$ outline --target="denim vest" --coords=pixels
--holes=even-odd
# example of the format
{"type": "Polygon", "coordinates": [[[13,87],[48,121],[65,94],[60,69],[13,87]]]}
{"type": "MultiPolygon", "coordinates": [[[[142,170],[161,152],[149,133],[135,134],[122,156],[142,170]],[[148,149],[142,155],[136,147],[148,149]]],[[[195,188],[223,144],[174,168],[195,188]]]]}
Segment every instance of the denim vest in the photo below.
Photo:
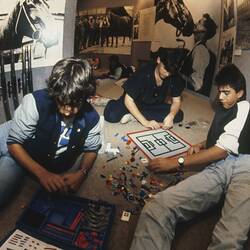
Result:
{"type": "Polygon", "coordinates": [[[99,115],[90,104],[86,102],[83,106],[82,110],[80,111],[74,121],[67,150],[61,154],[58,158],[55,158],[55,154],[57,149],[57,143],[60,135],[61,123],[61,117],[57,110],[56,102],[48,95],[48,91],[44,89],[36,91],[33,94],[39,115],[39,119],[36,128],[35,135],[24,143],[24,147],[31,156],[44,167],[49,170],[58,173],[65,171],[71,168],[77,158],[84,150],[84,144],[89,132],[99,121],[99,115]]]}

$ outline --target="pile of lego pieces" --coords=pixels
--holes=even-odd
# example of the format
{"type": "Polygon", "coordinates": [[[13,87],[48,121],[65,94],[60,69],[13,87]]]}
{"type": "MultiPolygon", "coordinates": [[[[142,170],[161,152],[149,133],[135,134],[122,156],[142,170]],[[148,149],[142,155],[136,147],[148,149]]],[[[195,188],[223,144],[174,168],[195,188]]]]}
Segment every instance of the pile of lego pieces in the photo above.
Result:
{"type": "MultiPolygon", "coordinates": [[[[122,195],[125,200],[135,205],[135,209],[129,212],[135,213],[139,211],[144,205],[147,200],[160,191],[161,191],[168,187],[177,183],[181,180],[181,176],[173,174],[164,175],[167,176],[167,181],[163,181],[159,178],[154,176],[146,167],[148,162],[147,158],[141,156],[141,152],[131,141],[127,136],[123,136],[120,138],[123,144],[119,143],[120,146],[124,146],[122,150],[119,146],[115,151],[109,143],[108,148],[111,148],[115,154],[109,154],[109,152],[106,152],[107,158],[106,163],[103,167],[103,174],[100,175],[101,178],[105,179],[107,188],[110,190],[113,196],[122,195]],[[116,169],[110,168],[109,164],[113,164],[113,161],[118,159],[124,162],[120,167],[116,169]],[[127,150],[131,151],[129,160],[124,158],[123,150],[127,150]]],[[[119,140],[119,134],[115,134],[115,138],[116,136],[119,140]]]]}

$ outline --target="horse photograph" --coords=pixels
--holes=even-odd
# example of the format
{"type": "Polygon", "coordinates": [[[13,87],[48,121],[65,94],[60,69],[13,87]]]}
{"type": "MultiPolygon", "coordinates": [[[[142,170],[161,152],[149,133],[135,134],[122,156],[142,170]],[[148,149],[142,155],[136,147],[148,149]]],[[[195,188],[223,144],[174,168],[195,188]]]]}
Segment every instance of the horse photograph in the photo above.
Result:
{"type": "Polygon", "coordinates": [[[75,54],[90,53],[90,52],[99,53],[122,54],[131,54],[131,49],[133,29],[133,6],[123,6],[121,7],[106,8],[86,9],[78,9],[79,17],[78,15],[76,20],[75,37],[75,54]]]}
{"type": "MultiPolygon", "coordinates": [[[[176,47],[184,47],[188,49],[192,48],[194,44],[193,36],[193,32],[195,25],[204,13],[209,13],[210,15],[217,24],[220,24],[221,5],[221,1],[212,2],[208,0],[201,1],[198,9],[194,0],[155,0],[156,12],[155,16],[154,35],[151,46],[151,51],[157,51],[159,47],[173,48],[176,47]]],[[[219,32],[220,27],[219,26],[217,32],[213,39],[209,40],[209,47],[216,55],[218,50],[219,38],[219,32]]]]}
{"type": "Polygon", "coordinates": [[[157,52],[160,47],[168,49],[171,48],[179,48],[183,53],[183,59],[179,66],[179,71],[182,74],[186,84],[186,88],[208,97],[212,88],[213,78],[215,70],[219,46],[219,42],[221,10],[222,6],[220,1],[203,0],[199,2],[199,8],[197,8],[197,4],[195,0],[155,0],[155,14],[154,33],[151,44],[151,51],[153,54],[157,52]],[[198,62],[200,53],[206,54],[206,61],[198,62]],[[205,25],[203,28],[207,30],[206,35],[201,36],[201,31],[199,31],[201,25],[205,25]]]}
{"type": "Polygon", "coordinates": [[[185,36],[189,36],[193,34],[194,24],[192,16],[190,12],[184,3],[183,0],[172,0],[168,1],[166,0],[164,1],[160,0],[155,2],[156,6],[156,17],[155,21],[157,22],[162,19],[163,19],[165,23],[169,23],[170,24],[176,28],[176,36],[178,37],[181,35],[185,36]]]}
{"type": "Polygon", "coordinates": [[[237,27],[236,32],[237,30],[236,41],[236,47],[249,50],[250,48],[250,31],[249,27],[250,11],[250,2],[246,0],[238,0],[236,8],[237,8],[237,27]]]}
{"type": "Polygon", "coordinates": [[[62,58],[63,22],[64,24],[65,0],[0,0],[0,4],[1,8],[0,13],[0,50],[3,51],[14,49],[17,51],[23,46],[28,44],[32,46],[32,66],[37,67],[53,65],[58,59],[62,58]]]}

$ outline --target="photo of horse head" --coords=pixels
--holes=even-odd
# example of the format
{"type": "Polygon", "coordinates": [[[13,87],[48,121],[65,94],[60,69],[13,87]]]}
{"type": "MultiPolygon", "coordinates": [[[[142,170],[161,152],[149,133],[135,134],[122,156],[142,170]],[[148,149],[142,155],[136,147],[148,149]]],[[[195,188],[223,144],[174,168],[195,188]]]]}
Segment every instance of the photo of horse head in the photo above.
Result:
{"type": "Polygon", "coordinates": [[[192,16],[190,12],[184,3],[183,0],[157,0],[155,1],[156,9],[156,22],[162,19],[165,20],[163,21],[172,25],[176,28],[176,36],[179,37],[180,35],[187,36],[191,36],[193,33],[194,26],[194,22],[192,16]]]}
{"type": "Polygon", "coordinates": [[[5,3],[0,3],[2,7],[4,4],[11,5],[7,8],[9,9],[9,13],[1,13],[0,34],[0,50],[5,50],[19,48],[22,46],[24,37],[30,38],[28,39],[33,42],[35,41],[43,44],[45,48],[50,48],[58,43],[58,34],[54,27],[54,18],[49,10],[49,6],[48,1],[44,0],[9,0],[7,4],[6,0],[5,3]]]}

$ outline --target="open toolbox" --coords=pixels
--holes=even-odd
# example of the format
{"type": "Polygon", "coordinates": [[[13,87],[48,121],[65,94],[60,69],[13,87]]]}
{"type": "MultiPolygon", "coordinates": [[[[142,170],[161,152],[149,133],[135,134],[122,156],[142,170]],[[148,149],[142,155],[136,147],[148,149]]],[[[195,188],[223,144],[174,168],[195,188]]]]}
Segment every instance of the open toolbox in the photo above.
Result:
{"type": "Polygon", "coordinates": [[[109,233],[110,232],[115,211],[115,206],[111,204],[101,201],[94,201],[89,199],[71,196],[52,195],[40,190],[32,199],[30,203],[25,209],[16,224],[16,230],[2,243],[1,250],[14,249],[34,249],[38,250],[42,249],[47,250],[57,249],[74,250],[78,249],[97,250],[103,250],[106,246],[109,233]]]}

